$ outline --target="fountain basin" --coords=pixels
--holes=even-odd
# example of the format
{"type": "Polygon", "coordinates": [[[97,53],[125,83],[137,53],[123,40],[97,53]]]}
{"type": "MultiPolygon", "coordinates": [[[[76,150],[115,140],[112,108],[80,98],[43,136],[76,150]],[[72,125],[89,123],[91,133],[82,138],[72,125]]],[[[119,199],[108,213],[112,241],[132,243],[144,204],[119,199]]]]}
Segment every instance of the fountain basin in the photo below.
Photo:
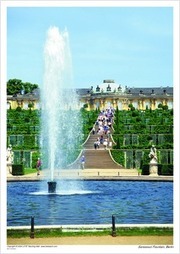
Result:
{"type": "Polygon", "coordinates": [[[47,181],[27,182],[8,182],[7,194],[8,198],[7,211],[8,226],[25,226],[29,225],[31,216],[35,216],[35,225],[66,225],[107,224],[111,223],[112,214],[116,215],[116,223],[121,224],[169,224],[173,223],[173,182],[135,181],[96,181],[66,180],[62,182],[57,182],[56,193],[53,195],[47,191],[47,181]]]}

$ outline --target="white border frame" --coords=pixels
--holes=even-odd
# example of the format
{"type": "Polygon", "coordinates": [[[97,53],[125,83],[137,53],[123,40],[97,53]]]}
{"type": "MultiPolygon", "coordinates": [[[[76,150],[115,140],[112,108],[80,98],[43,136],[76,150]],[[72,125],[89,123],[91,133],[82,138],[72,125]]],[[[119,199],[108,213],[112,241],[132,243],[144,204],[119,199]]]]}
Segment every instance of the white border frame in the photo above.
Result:
{"type": "Polygon", "coordinates": [[[35,253],[36,250],[39,253],[123,253],[145,253],[149,253],[149,249],[153,253],[176,253],[180,253],[179,242],[179,105],[179,39],[179,0],[159,1],[119,1],[97,1],[93,0],[89,1],[39,1],[34,0],[20,1],[11,1],[1,0],[1,62],[0,69],[1,73],[0,92],[0,129],[1,133],[0,154],[1,172],[0,170],[1,203],[1,247],[1,253],[35,253]],[[7,80],[6,71],[7,58],[6,53],[6,44],[7,26],[6,22],[7,10],[8,7],[55,7],[53,6],[64,7],[137,7],[173,7],[174,11],[174,25],[173,36],[174,42],[173,46],[174,50],[173,56],[174,58],[173,62],[174,68],[174,147],[175,151],[174,156],[174,200],[174,248],[172,249],[164,248],[138,249],[138,246],[114,246],[71,246],[61,246],[58,248],[47,248],[39,249],[25,247],[21,247],[14,249],[8,249],[6,245],[6,204],[5,206],[7,198],[6,193],[6,139],[6,84],[7,80]]]}

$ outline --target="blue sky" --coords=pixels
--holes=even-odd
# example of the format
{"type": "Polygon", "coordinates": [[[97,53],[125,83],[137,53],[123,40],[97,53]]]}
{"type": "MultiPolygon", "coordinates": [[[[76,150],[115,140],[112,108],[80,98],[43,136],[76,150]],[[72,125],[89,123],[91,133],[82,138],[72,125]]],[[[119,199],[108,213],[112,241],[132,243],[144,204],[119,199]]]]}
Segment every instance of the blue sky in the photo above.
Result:
{"type": "Polygon", "coordinates": [[[7,79],[17,78],[25,82],[35,83],[41,85],[43,81],[43,76],[44,62],[43,53],[47,30],[52,26],[57,26],[61,30],[67,29],[69,33],[71,54],[72,54],[74,85],[78,88],[87,88],[101,83],[105,79],[114,79],[116,82],[125,86],[138,87],[173,86],[173,7],[8,7],[7,16],[7,79]]]}

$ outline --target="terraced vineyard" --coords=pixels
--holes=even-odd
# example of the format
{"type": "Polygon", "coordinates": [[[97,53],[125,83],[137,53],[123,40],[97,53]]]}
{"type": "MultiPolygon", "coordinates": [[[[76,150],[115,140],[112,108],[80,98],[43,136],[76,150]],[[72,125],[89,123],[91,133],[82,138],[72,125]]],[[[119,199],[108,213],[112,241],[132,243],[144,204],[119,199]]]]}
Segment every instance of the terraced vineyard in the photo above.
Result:
{"type": "Polygon", "coordinates": [[[161,171],[166,171],[165,174],[172,174],[173,168],[172,163],[173,165],[173,110],[163,109],[139,111],[135,110],[125,111],[120,111],[117,109],[115,113],[113,138],[116,144],[113,147],[112,153],[116,161],[127,168],[142,168],[143,165],[147,165],[149,162],[149,158],[148,156],[151,145],[154,144],[158,151],[158,162],[164,166],[160,165],[161,171]]]}
{"type": "MultiPolygon", "coordinates": [[[[169,110],[165,108],[160,108],[156,110],[151,110],[139,111],[132,108],[128,111],[121,111],[116,108],[115,113],[112,136],[114,144],[111,150],[111,153],[115,161],[125,168],[142,168],[145,175],[149,160],[148,156],[151,145],[155,143],[158,153],[158,158],[160,174],[169,175],[173,175],[173,110],[169,110]]],[[[11,144],[13,148],[15,160],[14,161],[15,164],[23,163],[25,167],[35,167],[35,164],[40,152],[40,116],[41,112],[38,110],[23,110],[19,108],[15,110],[8,109],[7,114],[7,144],[11,144]]],[[[87,111],[83,107],[80,112],[82,124],[82,136],[77,139],[77,153],[73,154],[71,160],[73,161],[79,152],[81,145],[87,137],[93,126],[97,118],[99,112],[98,110],[92,111],[87,111]]]]}

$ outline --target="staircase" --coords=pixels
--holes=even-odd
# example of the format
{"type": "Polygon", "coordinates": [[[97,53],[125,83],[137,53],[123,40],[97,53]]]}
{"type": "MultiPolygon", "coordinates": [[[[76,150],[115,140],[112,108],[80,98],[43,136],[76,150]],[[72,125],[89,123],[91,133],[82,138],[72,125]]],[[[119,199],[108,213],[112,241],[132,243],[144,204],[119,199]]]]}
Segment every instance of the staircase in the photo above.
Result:
{"type": "Polygon", "coordinates": [[[99,149],[86,149],[84,150],[84,154],[86,159],[85,168],[92,169],[118,169],[122,168],[122,167],[114,162],[110,156],[109,151],[101,148],[99,149]]]}
{"type": "MultiPolygon", "coordinates": [[[[107,149],[104,148],[103,144],[100,144],[100,148],[95,149],[94,147],[94,143],[97,139],[99,136],[97,133],[97,126],[95,126],[95,133],[94,135],[91,131],[87,140],[84,144],[82,153],[85,155],[85,170],[87,171],[90,169],[92,171],[96,170],[99,175],[100,171],[99,173],[97,170],[101,170],[105,172],[101,174],[111,174],[117,174],[123,176],[137,176],[138,174],[137,170],[135,169],[126,169],[122,166],[117,163],[111,158],[110,151],[111,147],[107,147],[107,149]]],[[[80,159],[79,159],[72,164],[71,164],[70,168],[73,169],[80,169],[81,167],[80,159]]],[[[112,142],[112,140],[110,137],[109,141],[112,142]]]]}
{"type": "MultiPolygon", "coordinates": [[[[123,168],[123,167],[112,160],[110,153],[109,148],[108,146],[106,150],[103,145],[104,144],[100,144],[100,148],[95,149],[94,147],[94,143],[97,139],[99,136],[97,133],[97,126],[95,126],[95,133],[94,135],[91,131],[88,138],[83,147],[83,153],[85,156],[85,168],[88,169],[119,169],[123,168]]],[[[71,168],[77,169],[80,168],[80,162],[79,160],[71,164],[71,168]]],[[[110,137],[110,142],[112,142],[111,138],[110,137]]]]}

